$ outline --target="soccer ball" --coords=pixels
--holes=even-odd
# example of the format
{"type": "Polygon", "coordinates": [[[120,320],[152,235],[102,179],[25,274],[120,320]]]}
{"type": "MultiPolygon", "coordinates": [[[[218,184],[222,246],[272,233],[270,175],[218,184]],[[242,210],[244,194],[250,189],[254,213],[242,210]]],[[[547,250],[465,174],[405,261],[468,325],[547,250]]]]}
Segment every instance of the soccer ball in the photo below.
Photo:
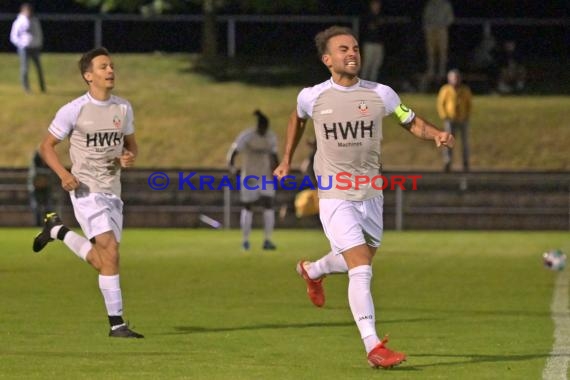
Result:
{"type": "Polygon", "coordinates": [[[566,262],[566,256],[561,250],[557,249],[553,249],[548,251],[543,254],[543,260],[544,266],[551,270],[556,271],[560,271],[564,269],[566,262]]]}

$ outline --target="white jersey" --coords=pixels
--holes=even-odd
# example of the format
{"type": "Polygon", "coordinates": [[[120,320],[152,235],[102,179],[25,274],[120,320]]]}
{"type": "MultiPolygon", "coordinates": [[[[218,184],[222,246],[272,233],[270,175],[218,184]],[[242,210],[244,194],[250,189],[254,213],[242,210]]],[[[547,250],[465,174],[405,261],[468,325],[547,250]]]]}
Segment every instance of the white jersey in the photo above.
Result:
{"type": "MultiPolygon", "coordinates": [[[[362,80],[350,87],[339,86],[330,79],[320,84],[304,89],[299,93],[297,101],[297,115],[303,119],[312,118],[317,142],[317,151],[315,157],[314,170],[319,182],[319,198],[330,198],[359,201],[382,195],[381,190],[376,190],[370,185],[360,185],[358,191],[354,183],[356,176],[367,176],[371,179],[379,174],[380,164],[382,132],[382,119],[386,116],[392,114],[400,104],[400,98],[389,86],[362,80]],[[343,173],[343,180],[353,182],[349,190],[337,189],[336,176],[343,173]]],[[[415,117],[412,111],[403,123],[409,122],[415,117]]]]}
{"type": "Polygon", "coordinates": [[[106,101],[99,101],[94,99],[87,93],[60,108],[50,126],[48,131],[60,141],[69,136],[70,141],[70,156],[72,163],[71,173],[80,181],[83,190],[88,192],[111,193],[120,197],[121,189],[120,176],[121,168],[116,159],[121,156],[123,148],[125,135],[130,135],[134,133],[134,120],[132,107],[128,101],[113,95],[106,101]]]}
{"type": "Polygon", "coordinates": [[[242,157],[241,177],[243,178],[250,175],[262,177],[263,175],[269,179],[273,177],[272,156],[277,154],[277,139],[275,134],[269,130],[263,136],[258,133],[256,128],[251,128],[241,132],[232,145],[228,157],[230,157],[234,151],[239,153],[242,157]]]}
{"type": "Polygon", "coordinates": [[[30,18],[20,13],[12,25],[10,36],[10,40],[18,49],[31,48],[41,48],[43,44],[43,35],[41,25],[38,19],[35,17],[30,18]]]}

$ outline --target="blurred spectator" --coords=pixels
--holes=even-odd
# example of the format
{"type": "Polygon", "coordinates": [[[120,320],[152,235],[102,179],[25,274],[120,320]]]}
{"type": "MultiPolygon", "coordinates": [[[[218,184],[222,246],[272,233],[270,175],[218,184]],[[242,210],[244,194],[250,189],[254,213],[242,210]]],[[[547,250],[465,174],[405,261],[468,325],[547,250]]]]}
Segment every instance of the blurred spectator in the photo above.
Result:
{"type": "Polygon", "coordinates": [[[524,90],[526,82],[526,68],[521,64],[521,60],[516,49],[516,42],[512,40],[508,40],[503,43],[502,49],[498,55],[497,60],[499,67],[499,75],[497,83],[497,90],[499,93],[506,94],[514,92],[519,92],[524,90]]]}
{"type": "Polygon", "coordinates": [[[427,59],[426,81],[431,82],[435,79],[439,81],[443,80],[447,67],[448,55],[449,35],[448,30],[454,19],[454,15],[452,7],[448,0],[428,0],[423,11],[423,26],[425,35],[427,59]],[[433,77],[437,74],[437,78],[433,77]]]}
{"type": "Polygon", "coordinates": [[[492,33],[491,29],[491,25],[489,23],[485,23],[483,27],[483,35],[481,40],[474,50],[471,63],[474,69],[478,71],[482,71],[486,72],[494,66],[496,65],[495,57],[494,56],[496,45],[496,41],[492,33]]]}
{"type": "Polygon", "coordinates": [[[379,70],[382,66],[384,60],[385,54],[384,42],[386,38],[386,26],[382,12],[382,0],[370,0],[368,12],[364,15],[361,22],[362,28],[361,32],[363,44],[363,60],[361,74],[361,78],[375,82],[377,82],[379,70]]]}
{"type": "Polygon", "coordinates": [[[55,203],[55,199],[53,195],[53,191],[57,178],[55,174],[43,160],[37,150],[35,150],[28,171],[28,189],[30,204],[30,206],[34,215],[34,221],[36,226],[43,226],[43,218],[46,213],[50,211],[54,211],[55,203]]]}
{"type": "Polygon", "coordinates": [[[36,68],[41,91],[45,92],[46,88],[40,59],[40,55],[43,43],[43,35],[41,25],[34,13],[32,5],[28,3],[23,3],[20,8],[20,12],[15,21],[13,22],[10,35],[10,40],[17,48],[20,61],[20,70],[21,82],[25,92],[30,93],[30,88],[28,74],[29,60],[33,62],[36,68]]]}
{"type": "MultiPolygon", "coordinates": [[[[447,83],[440,88],[437,99],[437,110],[440,117],[443,121],[445,130],[455,136],[460,132],[462,141],[463,167],[463,171],[469,171],[469,141],[468,137],[469,131],[469,120],[472,107],[472,94],[469,86],[463,84],[460,70],[454,69],[448,72],[447,77],[447,83]]],[[[444,147],[442,151],[444,164],[444,170],[447,172],[451,171],[452,161],[452,149],[444,147]]]]}

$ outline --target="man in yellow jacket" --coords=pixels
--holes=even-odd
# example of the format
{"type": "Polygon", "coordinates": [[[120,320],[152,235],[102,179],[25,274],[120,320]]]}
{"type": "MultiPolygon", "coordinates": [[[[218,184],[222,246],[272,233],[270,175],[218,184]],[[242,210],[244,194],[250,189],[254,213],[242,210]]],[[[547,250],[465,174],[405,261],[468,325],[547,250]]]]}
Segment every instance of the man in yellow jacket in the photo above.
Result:
{"type": "MultiPolygon", "coordinates": [[[[461,73],[456,69],[448,71],[447,78],[447,83],[440,88],[437,99],[437,110],[440,117],[444,122],[445,130],[455,136],[459,133],[461,134],[463,159],[463,171],[469,171],[469,141],[468,137],[469,129],[469,120],[472,107],[472,94],[470,88],[466,85],[462,83],[461,73]]],[[[444,171],[448,172],[451,171],[452,159],[452,149],[448,148],[443,148],[444,171]]]]}

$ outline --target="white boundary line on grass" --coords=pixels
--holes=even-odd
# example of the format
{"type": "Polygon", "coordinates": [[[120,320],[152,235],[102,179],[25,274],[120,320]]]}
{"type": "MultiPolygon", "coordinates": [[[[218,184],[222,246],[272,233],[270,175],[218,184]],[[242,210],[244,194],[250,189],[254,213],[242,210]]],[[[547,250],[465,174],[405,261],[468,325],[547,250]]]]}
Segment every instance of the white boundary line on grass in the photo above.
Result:
{"type": "Polygon", "coordinates": [[[555,325],[554,336],[554,342],[552,350],[544,368],[542,376],[542,380],[567,380],[568,365],[570,357],[570,313],[568,307],[569,304],[568,299],[569,296],[567,268],[559,273],[556,282],[551,307],[551,314],[555,325]]]}

